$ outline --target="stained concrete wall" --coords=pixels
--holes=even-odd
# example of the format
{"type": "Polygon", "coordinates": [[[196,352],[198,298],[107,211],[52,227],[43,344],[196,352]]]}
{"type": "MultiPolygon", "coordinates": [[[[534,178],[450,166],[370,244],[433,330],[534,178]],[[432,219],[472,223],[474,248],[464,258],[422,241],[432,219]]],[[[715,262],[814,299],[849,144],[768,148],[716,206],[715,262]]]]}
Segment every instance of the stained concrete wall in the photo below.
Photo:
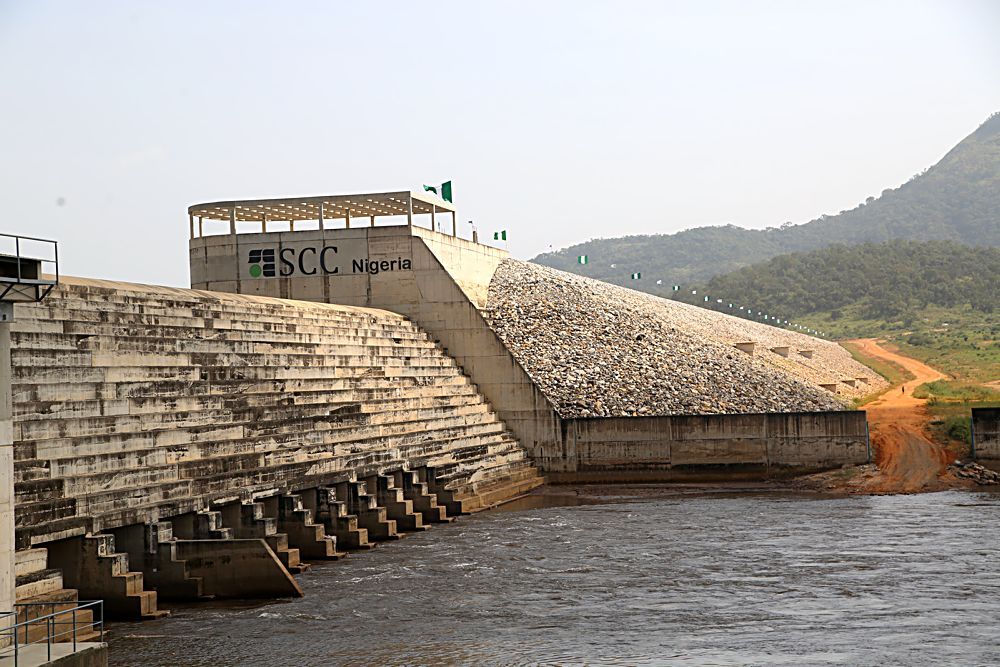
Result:
{"type": "Polygon", "coordinates": [[[432,335],[473,380],[541,469],[557,469],[563,461],[558,413],[483,318],[478,308],[485,305],[490,281],[498,265],[509,255],[506,251],[417,227],[396,226],[330,230],[211,236],[190,240],[192,288],[274,296],[379,308],[407,316],[432,335]],[[291,275],[271,278],[250,276],[247,262],[251,249],[273,249],[277,256],[310,247],[307,272],[319,268],[310,262],[324,247],[336,247],[337,274],[305,274],[294,265],[291,275]],[[353,260],[410,262],[407,268],[372,273],[352,271],[353,260]]]}
{"type": "Polygon", "coordinates": [[[564,420],[566,462],[562,472],[549,473],[549,480],[557,482],[598,481],[631,481],[757,478],[827,469],[848,463],[859,464],[869,460],[865,412],[860,411],[839,412],[679,416],[622,418],[588,418],[564,420]]]}
{"type": "Polygon", "coordinates": [[[973,408],[972,413],[972,425],[973,429],[975,457],[980,460],[992,462],[1000,462],[1000,408],[973,408]]]}
{"type": "Polygon", "coordinates": [[[20,547],[166,518],[275,490],[298,491],[399,469],[447,468],[447,486],[459,499],[488,490],[492,501],[508,487],[513,494],[540,482],[523,449],[507,431],[485,399],[426,333],[396,313],[335,305],[67,278],[42,304],[20,307],[14,326],[13,369],[17,541],[20,547]]]}

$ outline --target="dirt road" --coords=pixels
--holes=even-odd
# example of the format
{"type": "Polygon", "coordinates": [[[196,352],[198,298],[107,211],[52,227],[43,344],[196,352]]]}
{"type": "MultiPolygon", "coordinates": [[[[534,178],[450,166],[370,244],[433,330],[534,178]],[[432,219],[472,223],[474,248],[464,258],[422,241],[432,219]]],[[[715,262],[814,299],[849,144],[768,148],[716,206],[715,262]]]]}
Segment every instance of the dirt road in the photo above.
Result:
{"type": "Polygon", "coordinates": [[[925,434],[929,419],[924,400],[913,397],[913,390],[922,384],[946,378],[944,374],[915,359],[886,350],[873,339],[854,340],[868,355],[896,363],[910,372],[915,377],[900,387],[892,388],[882,397],[862,407],[867,411],[879,474],[865,484],[865,491],[879,493],[905,493],[942,488],[946,485],[939,479],[952,457],[940,446],[930,441],[925,434]]]}

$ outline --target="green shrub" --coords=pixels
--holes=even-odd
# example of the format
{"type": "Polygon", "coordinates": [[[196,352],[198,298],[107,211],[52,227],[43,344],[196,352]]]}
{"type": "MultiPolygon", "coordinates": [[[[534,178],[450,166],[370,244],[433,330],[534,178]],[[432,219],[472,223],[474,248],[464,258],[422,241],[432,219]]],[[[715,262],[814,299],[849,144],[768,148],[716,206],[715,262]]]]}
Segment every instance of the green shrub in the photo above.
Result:
{"type": "Polygon", "coordinates": [[[971,432],[970,428],[969,417],[957,415],[948,418],[944,424],[944,430],[949,438],[963,442],[966,444],[971,444],[971,432]]]}

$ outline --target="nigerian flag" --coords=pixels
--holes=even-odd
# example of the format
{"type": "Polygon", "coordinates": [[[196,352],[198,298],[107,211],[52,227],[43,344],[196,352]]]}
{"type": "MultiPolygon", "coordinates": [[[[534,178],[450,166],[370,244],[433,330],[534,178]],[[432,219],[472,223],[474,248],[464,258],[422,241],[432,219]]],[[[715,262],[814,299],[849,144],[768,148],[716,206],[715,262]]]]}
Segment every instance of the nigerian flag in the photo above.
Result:
{"type": "Polygon", "coordinates": [[[444,200],[449,202],[453,202],[452,195],[452,181],[448,181],[441,184],[441,196],[444,200]]]}
{"type": "Polygon", "coordinates": [[[582,265],[583,265],[587,264],[589,260],[587,255],[582,255],[578,256],[578,263],[582,265]]]}
{"type": "Polygon", "coordinates": [[[502,240],[507,241],[507,230],[503,230],[498,232],[494,232],[493,239],[496,240],[502,240]]]}
{"type": "Polygon", "coordinates": [[[438,194],[438,191],[436,187],[424,184],[423,186],[423,190],[426,191],[430,191],[436,193],[434,194],[438,194]]]}
{"type": "Polygon", "coordinates": [[[673,291],[679,291],[680,287],[680,285],[673,285],[672,288],[673,291]]]}
{"type": "Polygon", "coordinates": [[[631,274],[631,279],[633,280],[637,280],[641,279],[641,274],[640,272],[636,272],[631,274]]]}

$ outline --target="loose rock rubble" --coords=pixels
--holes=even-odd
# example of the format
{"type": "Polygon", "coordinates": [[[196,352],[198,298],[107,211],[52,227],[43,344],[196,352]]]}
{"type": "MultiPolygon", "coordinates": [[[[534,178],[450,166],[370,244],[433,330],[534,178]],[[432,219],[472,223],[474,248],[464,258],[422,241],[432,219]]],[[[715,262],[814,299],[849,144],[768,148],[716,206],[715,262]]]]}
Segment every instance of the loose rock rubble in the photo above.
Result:
{"type": "Polygon", "coordinates": [[[806,336],[516,260],[504,260],[493,277],[483,315],[562,416],[630,416],[688,414],[824,411],[846,409],[844,404],[828,392],[809,383],[838,376],[869,378],[868,392],[885,383],[836,344],[806,336]],[[813,359],[791,359],[769,352],[751,356],[732,347],[734,342],[757,340],[759,349],[787,345],[814,350],[813,359]]]}
{"type": "Polygon", "coordinates": [[[995,485],[1000,484],[1000,473],[989,469],[979,464],[971,462],[964,463],[957,460],[952,464],[947,469],[961,478],[968,479],[980,485],[995,485]]]}

